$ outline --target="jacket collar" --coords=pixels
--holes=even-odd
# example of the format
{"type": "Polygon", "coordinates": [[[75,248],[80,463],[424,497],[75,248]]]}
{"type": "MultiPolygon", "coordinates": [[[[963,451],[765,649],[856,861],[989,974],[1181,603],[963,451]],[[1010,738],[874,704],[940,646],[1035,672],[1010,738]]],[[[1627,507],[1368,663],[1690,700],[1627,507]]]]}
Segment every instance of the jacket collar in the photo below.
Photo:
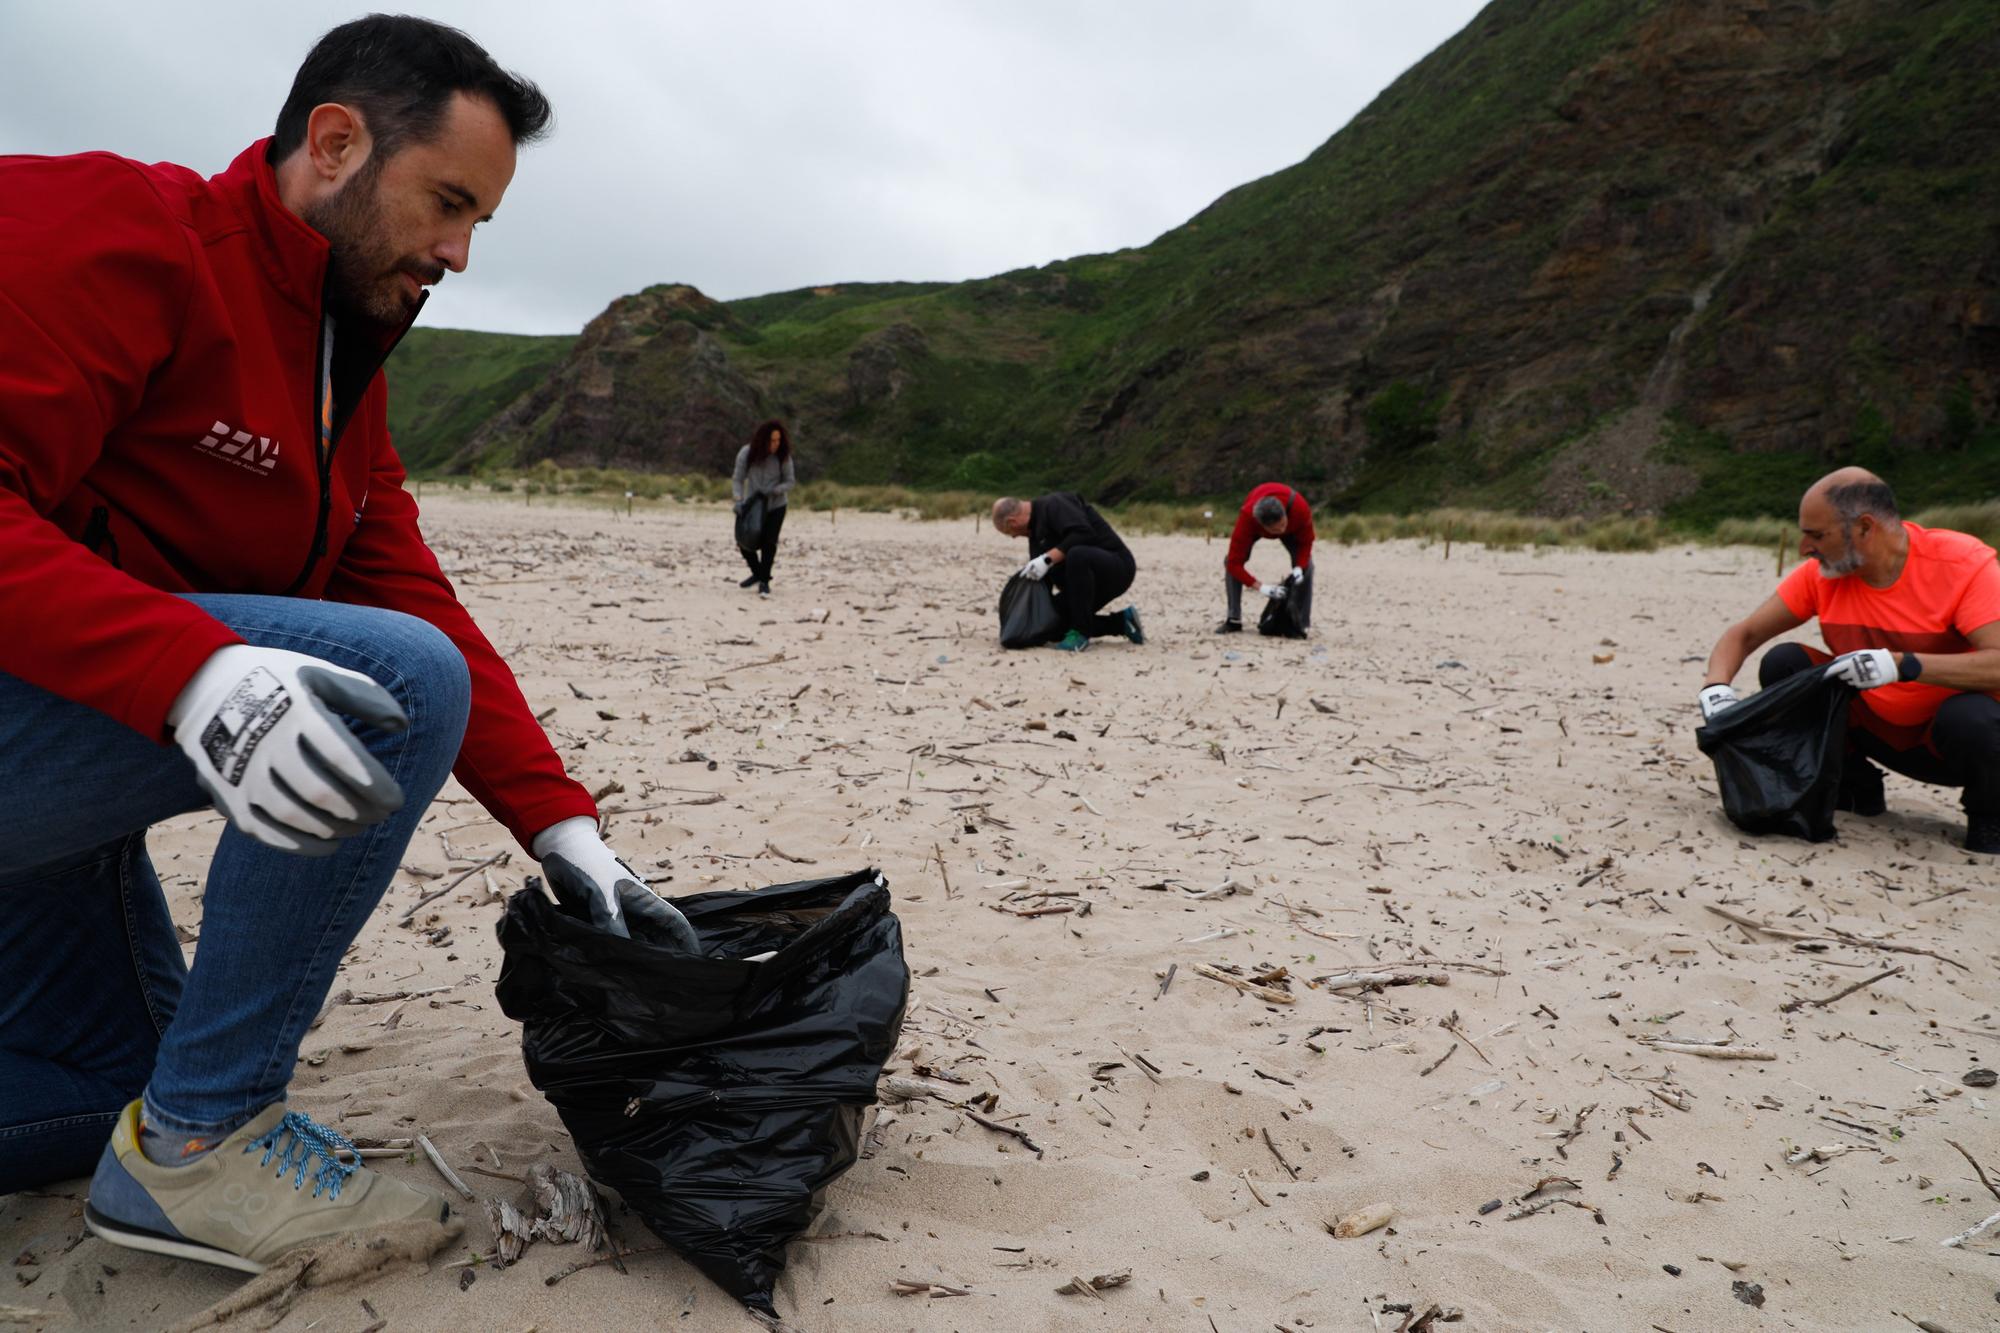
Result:
{"type": "MultiPolygon", "coordinates": [[[[323,313],[330,244],[324,236],[286,206],[279,195],[274,169],[268,158],[269,136],[250,145],[220,174],[210,179],[210,188],[227,201],[246,226],[265,277],[280,295],[317,320],[323,313]]],[[[385,352],[415,321],[416,314],[398,326],[369,325],[367,331],[385,352]]]]}

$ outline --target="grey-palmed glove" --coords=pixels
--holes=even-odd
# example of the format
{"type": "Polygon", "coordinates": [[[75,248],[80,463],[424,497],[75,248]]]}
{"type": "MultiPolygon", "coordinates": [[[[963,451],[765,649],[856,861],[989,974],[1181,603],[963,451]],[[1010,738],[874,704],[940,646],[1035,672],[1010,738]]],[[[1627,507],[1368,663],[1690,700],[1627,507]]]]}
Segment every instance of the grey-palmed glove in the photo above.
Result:
{"type": "Polygon", "coordinates": [[[1698,697],[1701,711],[1704,722],[1712,721],[1716,715],[1740,702],[1739,696],[1731,685],[1725,683],[1708,685],[1700,691],[1698,697]]]}
{"type": "Polygon", "coordinates": [[[1018,571],[1020,576],[1033,581],[1039,581],[1045,577],[1052,567],[1053,561],[1045,554],[1031,559],[1018,571]]]}
{"type": "Polygon", "coordinates": [[[1289,585],[1296,586],[1302,584],[1305,576],[1305,570],[1301,567],[1293,567],[1288,574],[1285,581],[1289,585]]]}
{"type": "Polygon", "coordinates": [[[534,837],[531,848],[554,887],[588,903],[593,925],[621,938],[630,938],[628,919],[644,922],[677,947],[691,953],[701,953],[696,933],[683,914],[652,891],[643,879],[601,840],[594,820],[579,815],[554,824],[534,837]]]}
{"type": "Polygon", "coordinates": [[[1259,590],[1265,598],[1275,601],[1282,601],[1287,597],[1289,590],[1287,584],[1266,584],[1261,586],[1259,590]]]}
{"type": "Polygon", "coordinates": [[[403,791],[335,711],[389,732],[406,730],[409,721],[392,695],[372,678],[315,657],[280,649],[235,643],[215,651],[184,687],[166,715],[176,744],[193,764],[198,781],[233,827],[265,845],[312,856],[330,855],[344,838],[385,819],[403,806],[403,791]]]}

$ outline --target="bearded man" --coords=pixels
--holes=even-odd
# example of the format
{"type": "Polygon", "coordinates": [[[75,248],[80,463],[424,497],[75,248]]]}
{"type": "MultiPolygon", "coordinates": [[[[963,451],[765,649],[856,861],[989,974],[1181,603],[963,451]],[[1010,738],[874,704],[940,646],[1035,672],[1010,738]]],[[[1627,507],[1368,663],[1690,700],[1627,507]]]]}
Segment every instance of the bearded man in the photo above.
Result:
{"type": "Polygon", "coordinates": [[[424,540],[386,424],[382,365],[438,280],[467,266],[474,226],[493,216],[514,174],[517,146],[546,132],[549,102],[462,33],[421,19],[373,15],[330,31],[306,57],[270,138],[254,143],[217,177],[100,154],[0,158],[0,670],[0,966],[0,1193],[92,1172],[87,1224],[111,1242],[257,1272],[285,1248],[351,1231],[447,1220],[437,1192],[355,1166],[338,1135],[285,1104],[298,1049],[347,947],[384,893],[430,800],[451,772],[554,876],[582,884],[607,930],[634,912],[685,924],[603,845],[591,796],[567,775],[504,662],[461,605],[424,540]],[[188,968],[144,841],[151,824],[212,805],[227,818],[207,871],[199,944],[188,968]]]}
{"type": "Polygon", "coordinates": [[[1878,475],[1851,466],[1828,474],[1807,490],[1800,505],[1801,554],[1809,559],[1793,570],[1764,604],[1724,632],[1713,648],[1699,702],[1705,721],[1739,701],[1731,682],[1749,655],[1767,641],[1817,617],[1828,651],[1800,643],[1779,644],[1758,665],[1763,687],[1801,671],[1820,670],[1862,690],[1849,712],[1849,743],[1836,808],[1870,817],[1886,811],[1883,775],[1877,764],[1921,782],[1958,787],[1967,817],[1966,849],[2000,855],[2000,569],[1993,549],[1969,534],[1926,528],[1901,519],[1893,491],[1878,475]]]}

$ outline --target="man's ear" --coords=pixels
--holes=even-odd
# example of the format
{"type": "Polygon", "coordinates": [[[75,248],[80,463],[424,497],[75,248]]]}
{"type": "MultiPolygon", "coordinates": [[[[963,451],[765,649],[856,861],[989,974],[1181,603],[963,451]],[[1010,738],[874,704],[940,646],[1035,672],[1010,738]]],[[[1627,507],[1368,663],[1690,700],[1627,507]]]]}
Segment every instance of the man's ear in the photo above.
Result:
{"type": "Polygon", "coordinates": [[[330,184],[341,182],[353,174],[367,159],[372,149],[372,139],[358,111],[340,103],[322,103],[309,113],[304,146],[314,177],[330,184]]]}

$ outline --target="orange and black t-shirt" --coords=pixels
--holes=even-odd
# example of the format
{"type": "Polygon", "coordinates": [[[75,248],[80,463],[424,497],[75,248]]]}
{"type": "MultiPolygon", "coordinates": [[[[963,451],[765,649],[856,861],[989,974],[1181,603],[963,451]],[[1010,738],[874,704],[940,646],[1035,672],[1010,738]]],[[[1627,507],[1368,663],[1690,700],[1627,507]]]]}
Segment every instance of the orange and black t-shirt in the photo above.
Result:
{"type": "MultiPolygon", "coordinates": [[[[1897,653],[1948,654],[1972,651],[1969,634],[2000,619],[2000,567],[1993,549],[1970,535],[1946,530],[1930,530],[1905,521],[1909,542],[1908,559],[1896,582],[1885,588],[1873,588],[1857,576],[1824,578],[1817,560],[1805,561],[1782,580],[1777,592],[1791,612],[1803,621],[1818,617],[1827,648],[1835,654],[1880,647],[1897,653]]],[[[1901,726],[1922,726],[1955,691],[1918,681],[1885,685],[1863,692],[1860,699],[1884,721],[1901,726]]]]}

